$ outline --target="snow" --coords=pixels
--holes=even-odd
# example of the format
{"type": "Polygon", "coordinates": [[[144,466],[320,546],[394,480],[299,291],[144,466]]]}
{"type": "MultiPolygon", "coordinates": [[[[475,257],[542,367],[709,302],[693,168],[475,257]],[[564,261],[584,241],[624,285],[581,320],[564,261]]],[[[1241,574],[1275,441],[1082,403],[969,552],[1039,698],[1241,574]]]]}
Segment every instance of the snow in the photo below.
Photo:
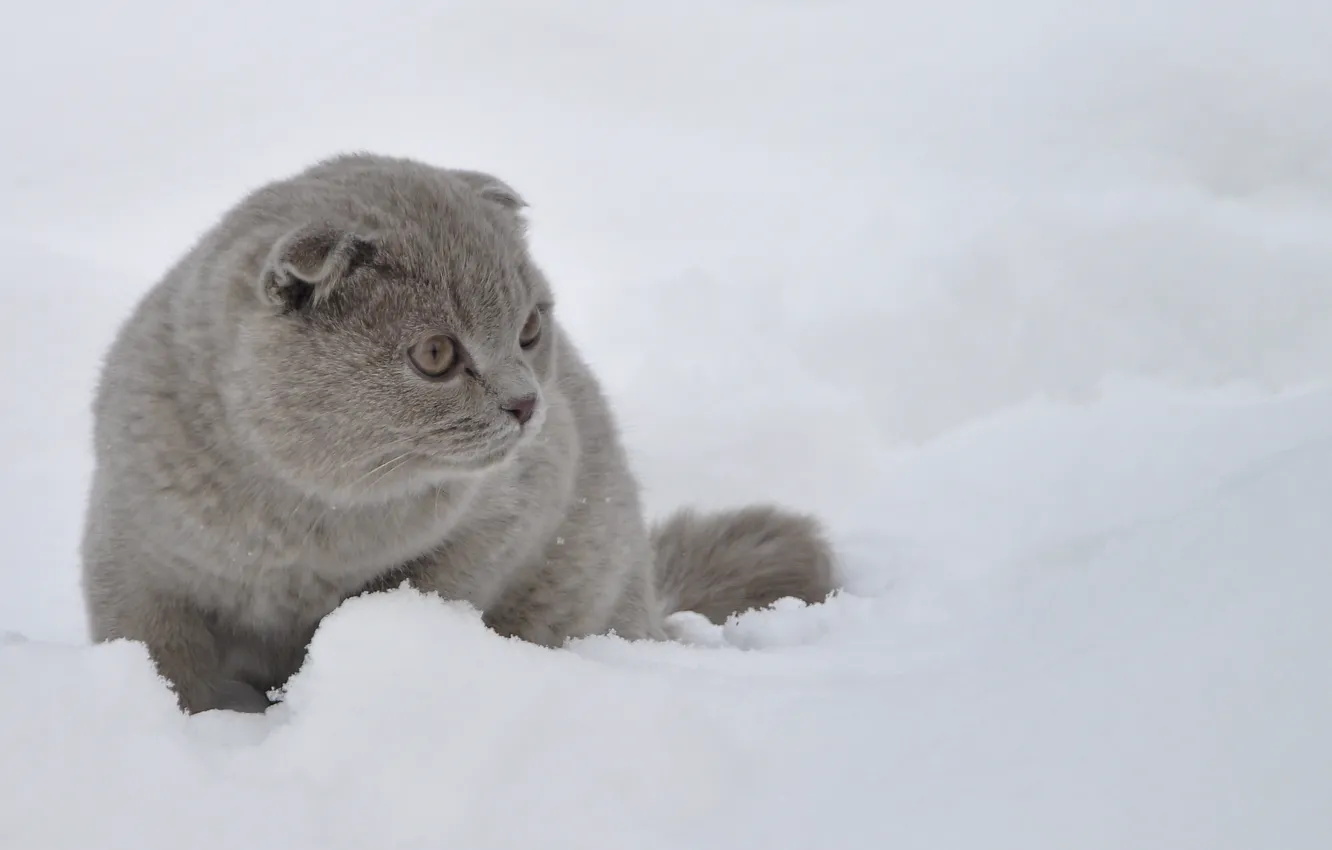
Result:
{"type": "Polygon", "coordinates": [[[0,592],[0,848],[669,848],[1320,848],[1332,845],[1332,377],[1332,7],[1317,0],[1070,2],[628,2],[238,3],[189,10],[157,0],[16,10],[0,63],[9,132],[0,137],[0,241],[7,259],[0,319],[0,451],[3,455],[0,592]],[[473,610],[403,590],[350,602],[325,621],[284,703],[263,716],[181,715],[139,646],[87,644],[77,590],[77,545],[89,463],[87,406],[100,353],[131,303],[220,210],[258,182],[349,147],[375,149],[501,173],[531,201],[535,249],[560,291],[560,310],[614,398],[652,511],[774,498],[822,513],[844,554],[846,591],[821,606],[782,604],[714,626],[680,614],[674,643],[636,644],[601,636],[549,651],[486,633],[473,610]]]}

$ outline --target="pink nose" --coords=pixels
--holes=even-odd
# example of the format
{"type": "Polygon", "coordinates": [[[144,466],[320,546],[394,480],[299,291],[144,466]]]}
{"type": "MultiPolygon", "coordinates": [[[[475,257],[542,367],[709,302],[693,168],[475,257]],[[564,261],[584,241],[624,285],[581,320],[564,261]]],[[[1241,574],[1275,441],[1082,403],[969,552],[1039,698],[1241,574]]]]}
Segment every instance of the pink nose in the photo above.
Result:
{"type": "Polygon", "coordinates": [[[524,425],[531,419],[536,407],[537,400],[535,395],[529,395],[510,400],[502,405],[503,409],[513,415],[519,423],[524,425]]]}

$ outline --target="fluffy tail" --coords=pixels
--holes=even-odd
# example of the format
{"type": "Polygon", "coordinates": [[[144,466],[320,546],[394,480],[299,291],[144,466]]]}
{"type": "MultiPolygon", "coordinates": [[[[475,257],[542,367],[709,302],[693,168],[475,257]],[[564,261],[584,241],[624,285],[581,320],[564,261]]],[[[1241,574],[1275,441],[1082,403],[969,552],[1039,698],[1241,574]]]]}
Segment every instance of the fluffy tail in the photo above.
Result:
{"type": "Polygon", "coordinates": [[[813,518],[769,506],[755,506],[707,514],[684,509],[652,527],[651,533],[656,555],[656,574],[659,593],[667,615],[686,610],[705,615],[712,623],[722,624],[731,614],[764,607],[781,598],[794,597],[810,603],[821,602],[834,590],[834,555],[819,523],[813,518]]]}

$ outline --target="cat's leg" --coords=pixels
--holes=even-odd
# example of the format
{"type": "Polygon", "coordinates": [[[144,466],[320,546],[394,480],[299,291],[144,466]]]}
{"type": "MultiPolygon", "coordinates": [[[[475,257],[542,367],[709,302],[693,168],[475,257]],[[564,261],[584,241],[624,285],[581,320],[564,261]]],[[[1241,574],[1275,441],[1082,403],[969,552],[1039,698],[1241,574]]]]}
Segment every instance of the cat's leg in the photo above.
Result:
{"type": "Polygon", "coordinates": [[[229,710],[241,713],[263,713],[273,704],[266,694],[248,683],[235,679],[224,679],[219,682],[214,693],[213,709],[229,710]]]}
{"type": "Polygon", "coordinates": [[[250,713],[264,712],[271,702],[258,688],[229,674],[224,665],[224,655],[207,616],[193,605],[154,591],[120,595],[113,604],[95,605],[93,611],[93,638],[99,641],[119,639],[135,640],[145,644],[158,673],[167,680],[181,708],[192,714],[212,709],[222,709],[250,713]]]}
{"type": "Polygon", "coordinates": [[[629,640],[665,638],[659,604],[656,600],[652,563],[646,541],[627,536],[617,547],[600,537],[598,528],[566,523],[535,563],[516,574],[496,600],[485,608],[484,621],[496,632],[543,645],[559,646],[569,639],[610,632],[629,640]]]}
{"type": "Polygon", "coordinates": [[[308,655],[308,648],[318,624],[317,620],[306,625],[292,624],[260,634],[247,629],[228,628],[218,623],[213,623],[214,633],[219,645],[221,668],[225,685],[219,692],[217,707],[238,711],[263,711],[275,703],[266,696],[270,691],[282,688],[304,663],[308,655]]]}

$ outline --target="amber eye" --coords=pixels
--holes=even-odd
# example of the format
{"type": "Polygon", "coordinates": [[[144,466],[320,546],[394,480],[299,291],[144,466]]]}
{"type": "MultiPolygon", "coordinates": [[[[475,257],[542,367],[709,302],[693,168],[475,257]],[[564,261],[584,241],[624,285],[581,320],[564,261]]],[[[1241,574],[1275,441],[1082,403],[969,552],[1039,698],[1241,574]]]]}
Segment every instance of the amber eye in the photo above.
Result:
{"type": "Polygon", "coordinates": [[[542,330],[542,317],[540,309],[535,309],[529,316],[519,332],[519,344],[524,348],[530,348],[539,340],[542,330]]]}
{"type": "Polygon", "coordinates": [[[430,378],[439,378],[448,374],[458,362],[458,353],[456,344],[449,336],[437,334],[425,338],[413,345],[408,353],[409,359],[416,370],[424,376],[430,378]]]}

